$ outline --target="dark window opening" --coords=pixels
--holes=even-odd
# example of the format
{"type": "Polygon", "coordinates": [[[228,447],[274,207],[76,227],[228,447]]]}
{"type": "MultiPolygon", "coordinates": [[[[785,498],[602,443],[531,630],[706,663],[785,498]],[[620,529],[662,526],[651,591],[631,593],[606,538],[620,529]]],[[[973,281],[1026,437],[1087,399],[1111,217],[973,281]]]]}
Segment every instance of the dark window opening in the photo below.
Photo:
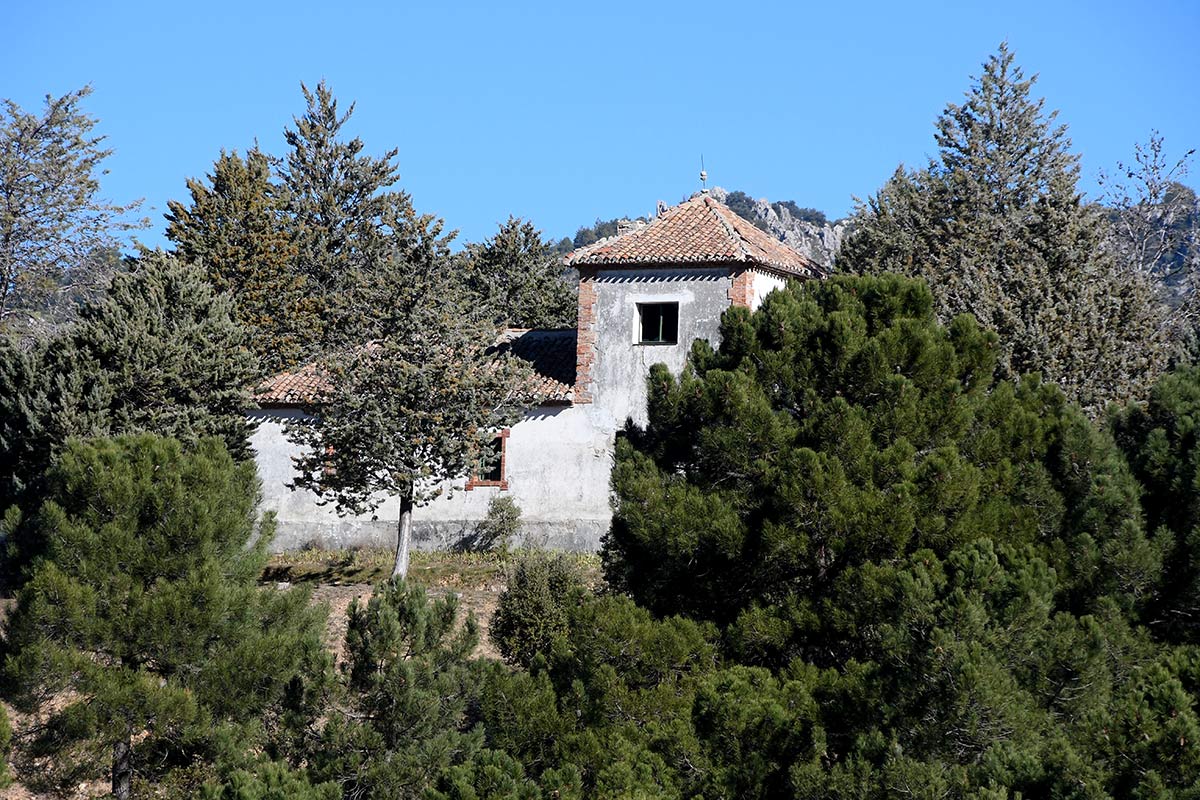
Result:
{"type": "Polygon", "coordinates": [[[506,429],[499,433],[482,448],[473,473],[465,488],[469,490],[476,487],[488,486],[497,487],[503,490],[508,488],[506,477],[506,442],[510,431],[506,429]]]}
{"type": "Polygon", "coordinates": [[[676,344],[678,340],[678,317],[679,307],[678,303],[648,303],[638,305],[640,320],[640,343],[647,344],[676,344]]]}

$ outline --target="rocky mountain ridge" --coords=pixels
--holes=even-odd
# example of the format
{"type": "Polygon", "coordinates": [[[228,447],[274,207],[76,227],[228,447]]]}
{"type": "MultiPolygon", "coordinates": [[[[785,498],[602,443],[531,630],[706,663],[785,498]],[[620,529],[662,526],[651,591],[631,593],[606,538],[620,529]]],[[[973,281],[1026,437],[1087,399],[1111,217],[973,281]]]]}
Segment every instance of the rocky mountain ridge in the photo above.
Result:
{"type": "MultiPolygon", "coordinates": [[[[851,218],[820,224],[798,217],[784,204],[770,202],[764,198],[751,201],[752,205],[736,204],[735,211],[772,236],[827,268],[831,268],[836,254],[852,226],[851,218]]],[[[727,204],[734,193],[716,185],[709,190],[711,195],[720,202],[727,204]]]]}

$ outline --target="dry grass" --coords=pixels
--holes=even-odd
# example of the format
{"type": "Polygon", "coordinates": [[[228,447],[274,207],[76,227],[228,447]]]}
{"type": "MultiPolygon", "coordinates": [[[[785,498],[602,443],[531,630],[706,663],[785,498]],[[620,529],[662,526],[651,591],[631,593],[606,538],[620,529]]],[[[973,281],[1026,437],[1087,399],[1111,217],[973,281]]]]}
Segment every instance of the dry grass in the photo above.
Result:
{"type": "MultiPolygon", "coordinates": [[[[313,549],[273,555],[263,575],[263,581],[311,584],[331,586],[378,583],[390,577],[394,561],[394,551],[380,547],[342,550],[327,550],[313,549]]],[[[508,554],[488,552],[482,553],[432,552],[415,551],[411,554],[409,580],[429,589],[470,589],[503,591],[509,565],[519,552],[508,554]]],[[[595,554],[569,554],[568,558],[577,559],[586,580],[590,583],[599,582],[600,560],[595,554]]]]}

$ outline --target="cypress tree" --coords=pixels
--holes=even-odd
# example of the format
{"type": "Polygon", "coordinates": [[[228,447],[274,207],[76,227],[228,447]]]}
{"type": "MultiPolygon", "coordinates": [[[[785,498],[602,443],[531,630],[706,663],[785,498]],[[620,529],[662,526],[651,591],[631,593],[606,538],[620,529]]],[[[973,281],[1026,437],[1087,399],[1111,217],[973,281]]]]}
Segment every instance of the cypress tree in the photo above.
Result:
{"type": "Polygon", "coordinates": [[[151,432],[192,443],[205,436],[220,436],[237,459],[248,458],[250,427],[244,412],[253,405],[248,391],[258,371],[253,355],[245,346],[245,331],[235,322],[230,298],[216,294],[199,269],[157,251],[141,257],[130,271],[116,275],[104,295],[83,307],[76,325],[25,354],[10,342],[0,342],[0,446],[3,481],[0,485],[0,504],[38,497],[37,483],[54,456],[72,438],[151,432]]]}
{"type": "Polygon", "coordinates": [[[855,229],[839,254],[837,264],[842,271],[876,274],[888,271],[927,279],[943,323],[967,312],[1000,337],[997,365],[1002,378],[1038,371],[1093,414],[1108,402],[1141,394],[1166,365],[1170,353],[1165,309],[1147,279],[1116,259],[1108,243],[1108,224],[1100,211],[1082,202],[1077,186],[1079,157],[1071,153],[1065,127],[1031,94],[1036,78],[1026,79],[1005,44],[987,62],[962,104],[949,104],[937,122],[938,155],[920,171],[900,171],[858,211],[855,229]]]}
{"type": "Polygon", "coordinates": [[[510,217],[493,236],[481,244],[468,245],[462,257],[459,271],[468,290],[477,295],[498,323],[517,328],[556,328],[573,327],[576,320],[576,299],[574,289],[564,276],[561,260],[531,222],[510,217]]]}
{"type": "Polygon", "coordinates": [[[191,197],[190,205],[170,200],[166,237],[175,243],[177,256],[187,262],[200,264],[213,287],[233,297],[235,318],[247,331],[248,343],[257,356],[264,374],[275,374],[295,366],[305,356],[304,347],[320,328],[306,277],[296,272],[296,243],[285,190],[272,181],[270,159],[255,148],[243,159],[236,153],[221,153],[207,182],[192,179],[186,183],[191,197]]]}
{"type": "Polygon", "coordinates": [[[376,321],[379,299],[388,289],[380,284],[392,278],[390,266],[401,262],[415,269],[446,257],[451,236],[442,236],[443,221],[431,215],[418,215],[407,192],[391,188],[399,181],[394,148],[379,158],[363,155],[364,144],[358,137],[344,141],[341,132],[355,109],[353,103],[343,115],[324,80],[312,91],[301,85],[308,109],[294,120],[296,128],[284,130],[290,150],[280,164],[281,180],[288,196],[287,210],[292,219],[297,250],[295,269],[306,280],[322,318],[324,334],[315,348],[324,352],[342,345],[356,346],[381,334],[376,321]]]}

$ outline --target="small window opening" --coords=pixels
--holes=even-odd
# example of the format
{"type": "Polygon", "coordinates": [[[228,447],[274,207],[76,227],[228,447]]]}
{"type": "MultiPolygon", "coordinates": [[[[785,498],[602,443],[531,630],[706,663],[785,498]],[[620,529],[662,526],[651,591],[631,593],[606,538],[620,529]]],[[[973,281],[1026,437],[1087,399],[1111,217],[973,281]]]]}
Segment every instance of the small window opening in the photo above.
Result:
{"type": "Polygon", "coordinates": [[[481,449],[474,471],[465,488],[469,490],[473,488],[486,486],[497,487],[503,490],[508,488],[506,477],[506,443],[509,433],[508,428],[499,433],[485,445],[481,449]]]}
{"type": "Polygon", "coordinates": [[[679,307],[678,303],[648,303],[638,305],[640,320],[640,343],[647,344],[676,344],[678,340],[678,315],[679,307]]]}

